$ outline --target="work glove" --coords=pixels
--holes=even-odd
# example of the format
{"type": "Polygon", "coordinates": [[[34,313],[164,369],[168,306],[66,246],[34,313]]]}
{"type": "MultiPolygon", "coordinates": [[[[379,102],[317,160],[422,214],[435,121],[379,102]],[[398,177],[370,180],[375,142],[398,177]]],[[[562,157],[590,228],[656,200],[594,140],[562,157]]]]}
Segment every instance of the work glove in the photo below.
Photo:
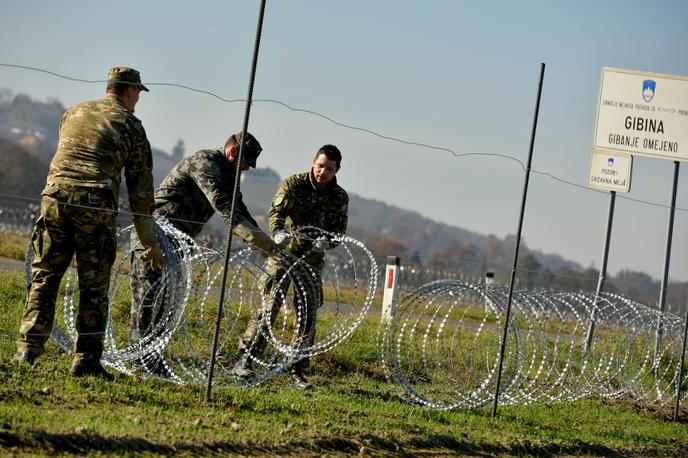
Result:
{"type": "Polygon", "coordinates": [[[157,270],[163,268],[165,263],[161,249],[154,232],[154,223],[151,217],[134,217],[134,225],[139,239],[144,249],[144,250],[140,258],[145,261],[150,261],[153,268],[157,270]]]}
{"type": "Polygon", "coordinates": [[[323,253],[325,250],[329,249],[329,242],[326,236],[322,235],[313,241],[313,249],[314,251],[323,253]]]}
{"type": "Polygon", "coordinates": [[[255,234],[252,242],[253,246],[261,250],[264,254],[269,255],[277,249],[276,244],[262,231],[258,230],[255,234]]]}
{"type": "Polygon", "coordinates": [[[259,228],[258,227],[243,221],[239,221],[233,225],[233,233],[243,239],[246,243],[268,255],[273,252],[276,248],[275,244],[272,239],[259,228]]]}
{"type": "Polygon", "coordinates": [[[273,239],[275,243],[278,248],[283,248],[288,245],[291,241],[292,237],[288,232],[284,231],[279,231],[274,234],[273,239]]]}

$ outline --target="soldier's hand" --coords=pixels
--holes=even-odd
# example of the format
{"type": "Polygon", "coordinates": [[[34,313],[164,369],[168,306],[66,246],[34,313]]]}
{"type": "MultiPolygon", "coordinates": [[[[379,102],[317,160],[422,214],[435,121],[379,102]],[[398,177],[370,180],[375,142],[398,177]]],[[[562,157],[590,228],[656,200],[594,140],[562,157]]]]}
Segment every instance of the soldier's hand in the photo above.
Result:
{"type": "Polygon", "coordinates": [[[157,243],[147,246],[146,246],[140,258],[145,261],[151,261],[152,268],[158,270],[163,268],[165,264],[165,261],[159,245],[157,243]]]}
{"type": "Polygon", "coordinates": [[[282,248],[286,246],[291,242],[292,238],[290,234],[285,231],[278,231],[278,232],[274,234],[273,239],[275,243],[278,248],[282,248]]]}
{"type": "Polygon", "coordinates": [[[329,249],[329,242],[326,236],[322,236],[318,237],[313,243],[313,249],[318,252],[323,252],[328,249],[329,249]]]}
{"type": "Polygon", "coordinates": [[[264,239],[263,239],[258,243],[254,242],[253,247],[261,251],[265,255],[269,257],[278,250],[277,245],[266,235],[264,239]]]}

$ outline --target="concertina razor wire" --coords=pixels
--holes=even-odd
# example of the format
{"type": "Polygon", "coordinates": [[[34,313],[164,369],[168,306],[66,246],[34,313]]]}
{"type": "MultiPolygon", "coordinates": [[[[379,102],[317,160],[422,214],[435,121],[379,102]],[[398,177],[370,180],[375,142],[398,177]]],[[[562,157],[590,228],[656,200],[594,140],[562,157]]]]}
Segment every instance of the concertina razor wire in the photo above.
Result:
{"type": "MultiPolygon", "coordinates": [[[[272,278],[266,269],[267,260],[260,251],[245,246],[233,252],[229,262],[222,329],[220,334],[214,382],[246,386],[257,385],[279,374],[300,360],[326,352],[348,339],[364,319],[372,304],[377,286],[378,268],[372,254],[361,242],[348,236],[328,232],[315,227],[307,226],[295,229],[291,235],[300,241],[311,242],[324,235],[336,246],[326,252],[322,276],[306,262],[312,250],[299,257],[282,250],[270,253],[270,257],[286,267],[281,278],[272,278]],[[265,303],[276,300],[282,304],[277,314],[266,318],[267,324],[258,334],[268,343],[257,356],[250,351],[256,339],[248,344],[248,348],[241,348],[240,341],[252,319],[258,319],[265,303]],[[323,304],[318,311],[316,340],[308,346],[302,337],[309,301],[323,304]],[[231,369],[248,353],[252,361],[254,376],[249,379],[237,379],[231,369]],[[269,280],[279,286],[268,290],[265,286],[269,280]],[[291,283],[291,288],[278,287],[285,282],[291,283]]],[[[129,375],[157,376],[178,384],[204,384],[206,379],[213,339],[212,333],[221,282],[223,257],[220,252],[197,245],[194,240],[175,228],[163,217],[155,214],[156,232],[166,262],[158,282],[149,289],[152,322],[145,331],[137,326],[140,320],[130,306],[133,299],[131,251],[126,252],[115,264],[110,282],[108,315],[104,339],[103,364],[129,375]]],[[[71,352],[77,335],[78,279],[77,274],[68,271],[62,299],[50,337],[64,351],[71,352]]],[[[34,254],[30,245],[26,259],[27,283],[34,254]]],[[[120,242],[132,235],[133,225],[118,232],[120,242]]]]}
{"type": "MultiPolygon", "coordinates": [[[[688,383],[688,375],[678,380],[684,320],[670,313],[663,313],[617,294],[603,293],[596,298],[595,293],[516,290],[514,295],[501,383],[499,405],[527,404],[538,401],[548,403],[573,400],[589,396],[613,397],[627,395],[635,399],[667,404],[675,400],[677,383],[688,383]],[[595,332],[590,347],[585,349],[586,337],[592,310],[597,307],[595,332]],[[657,327],[662,329],[660,351],[654,355],[657,327]]],[[[379,361],[391,386],[403,398],[413,403],[439,410],[476,409],[493,403],[499,354],[508,294],[507,287],[440,280],[423,285],[398,300],[396,313],[388,322],[382,321],[378,341],[379,361]]]]}

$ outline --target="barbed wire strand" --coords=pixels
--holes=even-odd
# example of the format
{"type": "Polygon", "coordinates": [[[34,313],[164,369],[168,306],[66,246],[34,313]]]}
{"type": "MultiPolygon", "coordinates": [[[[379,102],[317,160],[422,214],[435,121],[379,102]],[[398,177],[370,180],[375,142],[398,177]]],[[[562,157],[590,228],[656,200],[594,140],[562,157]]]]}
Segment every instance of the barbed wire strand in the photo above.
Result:
{"type": "MultiPolygon", "coordinates": [[[[132,216],[139,216],[148,217],[152,215],[143,213],[130,211],[125,209],[107,209],[80,204],[64,202],[58,202],[62,205],[78,208],[82,208],[97,211],[101,211],[110,213],[114,213],[132,216]]],[[[2,193],[0,193],[0,197],[10,198],[19,200],[23,200],[33,202],[40,204],[41,200],[40,198],[33,198],[24,196],[2,193]]],[[[165,217],[169,220],[172,221],[200,224],[205,224],[205,222],[178,218],[165,217]]]]}

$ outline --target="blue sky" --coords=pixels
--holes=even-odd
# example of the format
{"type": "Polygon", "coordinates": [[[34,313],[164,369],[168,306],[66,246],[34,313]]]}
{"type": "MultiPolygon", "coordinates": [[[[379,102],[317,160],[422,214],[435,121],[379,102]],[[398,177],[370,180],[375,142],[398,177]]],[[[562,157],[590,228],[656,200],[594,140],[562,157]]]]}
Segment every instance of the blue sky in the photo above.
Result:
{"type": "MultiPolygon", "coordinates": [[[[255,99],[275,99],[292,106],[317,111],[342,122],[403,139],[448,148],[458,153],[494,153],[526,160],[540,62],[547,63],[533,167],[584,187],[587,179],[601,68],[607,66],[688,76],[688,1],[522,1],[268,1],[254,95],[255,99]]],[[[90,1],[0,1],[0,62],[38,67],[81,79],[103,80],[109,67],[122,64],[141,70],[144,81],[184,84],[232,99],[245,98],[259,1],[121,1],[114,4],[90,1]]],[[[249,127],[266,149],[260,165],[272,167],[283,176],[307,169],[315,149],[325,143],[336,143],[345,155],[339,182],[351,192],[413,210],[437,220],[501,237],[516,230],[524,174],[517,162],[492,156],[454,157],[447,152],[391,142],[268,102],[255,102],[249,127]]],[[[533,174],[523,230],[524,239],[531,248],[557,253],[586,265],[599,266],[609,196],[533,174]]],[[[136,108],[154,146],[169,150],[180,137],[190,150],[220,146],[229,132],[240,129],[245,104],[225,103],[211,97],[173,87],[153,86],[136,108]]],[[[609,265],[611,273],[627,267],[659,277],[662,269],[668,209],[618,198],[609,265]]],[[[0,66],[0,86],[40,98],[55,97],[67,105],[102,96],[103,85],[66,81],[48,75],[0,66]]],[[[668,204],[673,166],[669,161],[636,157],[630,198],[668,204]]],[[[688,211],[676,213],[671,278],[688,280],[688,211]]],[[[688,169],[682,167],[677,206],[688,209],[688,169]]]]}

